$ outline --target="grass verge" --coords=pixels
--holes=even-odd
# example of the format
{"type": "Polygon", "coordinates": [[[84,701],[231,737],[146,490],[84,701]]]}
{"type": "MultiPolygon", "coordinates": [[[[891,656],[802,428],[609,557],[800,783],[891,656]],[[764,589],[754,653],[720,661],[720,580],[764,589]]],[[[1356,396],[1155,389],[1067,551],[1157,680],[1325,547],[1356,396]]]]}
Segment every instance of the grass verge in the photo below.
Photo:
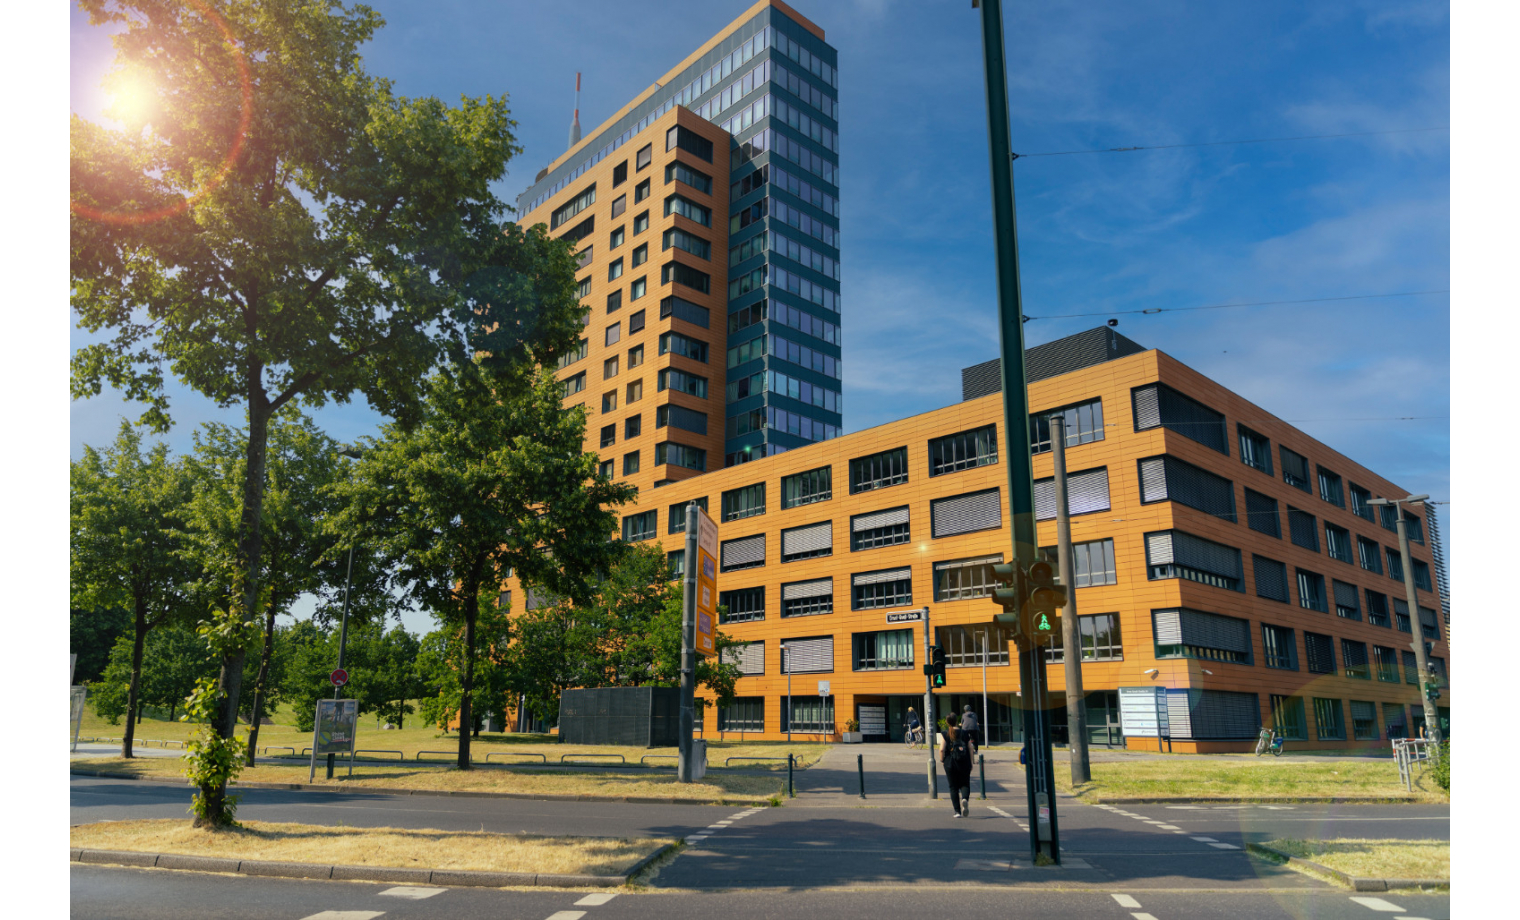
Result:
{"type": "Polygon", "coordinates": [[[1263,845],[1299,858],[1306,859],[1354,877],[1396,879],[1450,879],[1450,842],[1446,840],[1395,840],[1349,839],[1308,840],[1285,838],[1267,841],[1263,845]]]}
{"type": "Polygon", "coordinates": [[[671,840],[649,838],[630,839],[509,835],[480,832],[340,827],[248,821],[236,828],[217,831],[191,828],[188,819],[160,819],[96,823],[70,828],[70,847],[338,865],[536,873],[611,875],[623,874],[641,859],[671,840]]]}
{"type": "MultiPolygon", "coordinates": [[[[1092,782],[1073,787],[1069,772],[1056,770],[1057,788],[1090,802],[1142,797],[1172,797],[1211,798],[1372,796],[1403,802],[1412,799],[1399,780],[1397,766],[1391,761],[1341,761],[1314,763],[1231,759],[1227,760],[1153,760],[1091,763],[1092,782]]],[[[1450,799],[1433,784],[1427,774],[1417,778],[1413,801],[1446,803],[1450,799]]]]}
{"type": "MultiPolygon", "coordinates": [[[[346,767],[340,767],[332,781],[326,781],[324,769],[319,765],[314,785],[403,788],[424,791],[471,791],[531,794],[674,797],[701,803],[737,798],[752,800],[769,798],[777,793],[784,778],[761,775],[733,775],[710,771],[702,783],[678,784],[673,773],[648,774],[482,769],[461,771],[451,766],[392,766],[359,762],[351,778],[346,775],[346,767]]],[[[184,782],[183,765],[176,758],[89,758],[71,761],[72,768],[184,782]]],[[[240,778],[243,782],[308,783],[309,767],[265,764],[243,771],[240,778]]]]}

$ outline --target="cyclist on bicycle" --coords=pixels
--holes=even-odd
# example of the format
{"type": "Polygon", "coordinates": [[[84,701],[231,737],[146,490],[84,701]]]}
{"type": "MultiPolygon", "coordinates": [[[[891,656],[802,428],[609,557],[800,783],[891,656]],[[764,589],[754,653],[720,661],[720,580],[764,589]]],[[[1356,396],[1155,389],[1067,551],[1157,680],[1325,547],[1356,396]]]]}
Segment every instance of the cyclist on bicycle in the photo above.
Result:
{"type": "Polygon", "coordinates": [[[921,724],[915,709],[910,707],[906,715],[907,735],[909,743],[913,743],[921,739],[921,724]]]}

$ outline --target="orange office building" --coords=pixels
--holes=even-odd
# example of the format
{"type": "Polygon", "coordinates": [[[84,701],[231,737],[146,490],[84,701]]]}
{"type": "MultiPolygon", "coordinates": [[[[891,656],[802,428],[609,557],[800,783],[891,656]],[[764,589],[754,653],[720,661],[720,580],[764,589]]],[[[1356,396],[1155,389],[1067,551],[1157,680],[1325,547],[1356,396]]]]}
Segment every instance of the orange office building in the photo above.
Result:
{"type": "MultiPolygon", "coordinates": [[[[719,524],[721,630],[742,644],[730,653],[743,671],[734,705],[698,713],[707,738],[838,737],[852,719],[869,741],[901,740],[907,707],[922,708],[926,636],[948,652],[949,675],[936,711],[974,707],[991,742],[1019,738],[1018,663],[990,597],[990,565],[1011,559],[1004,422],[996,362],[964,370],[962,403],[862,431],[842,434],[835,53],[820,29],[778,0],[762,0],[544,170],[520,199],[522,222],[580,242],[587,339],[559,368],[567,405],[586,407],[588,448],[600,452],[603,473],[638,487],[637,502],[623,509],[622,540],[659,542],[679,568],[686,503],[700,501],[719,524]]],[[[1408,493],[1159,351],[1147,350],[1105,326],[1031,349],[1026,356],[1031,417],[1012,443],[1033,449],[1039,545],[1056,545],[1048,416],[1064,412],[1085,699],[1092,742],[1154,748],[1165,734],[1174,750],[1245,750],[1265,723],[1314,748],[1363,747],[1415,732],[1421,716],[1411,640],[1418,629],[1442,677],[1449,657],[1437,584],[1444,582],[1436,522],[1411,521],[1412,559],[1401,560],[1391,517],[1367,501],[1408,493]],[[1420,609],[1406,607],[1402,565],[1414,566],[1420,609]]],[[[533,607],[535,594],[514,582],[506,590],[533,607]]]]}

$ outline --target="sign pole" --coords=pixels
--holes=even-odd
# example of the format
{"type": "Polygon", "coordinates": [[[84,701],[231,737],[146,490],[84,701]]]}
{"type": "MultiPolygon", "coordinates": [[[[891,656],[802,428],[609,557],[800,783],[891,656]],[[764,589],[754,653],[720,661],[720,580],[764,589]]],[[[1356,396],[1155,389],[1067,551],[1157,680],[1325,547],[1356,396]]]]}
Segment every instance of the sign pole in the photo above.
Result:
{"type": "MultiPolygon", "coordinates": [[[[938,799],[935,743],[931,733],[936,730],[936,721],[934,715],[934,701],[932,689],[932,677],[926,669],[925,674],[924,716],[923,727],[925,743],[927,750],[927,781],[929,798],[938,799]]],[[[923,611],[924,657],[926,668],[932,662],[929,608],[925,607],[923,611]]]]}
{"type": "Polygon", "coordinates": [[[680,712],[678,734],[678,783],[689,783],[693,781],[694,766],[692,762],[692,736],[694,724],[695,662],[694,642],[696,625],[698,566],[698,506],[692,501],[686,508],[681,668],[680,675],[680,712]]]}

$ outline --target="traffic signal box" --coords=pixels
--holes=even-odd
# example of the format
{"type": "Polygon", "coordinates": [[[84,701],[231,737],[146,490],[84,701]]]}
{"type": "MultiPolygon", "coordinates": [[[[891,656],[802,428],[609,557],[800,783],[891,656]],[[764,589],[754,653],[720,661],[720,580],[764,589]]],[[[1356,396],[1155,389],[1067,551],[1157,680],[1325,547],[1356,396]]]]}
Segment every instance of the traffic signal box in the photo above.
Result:
{"type": "Polygon", "coordinates": [[[1053,568],[1047,562],[1037,562],[1024,571],[1017,563],[997,564],[993,566],[994,579],[1002,586],[993,588],[992,600],[1005,610],[993,618],[996,622],[1012,625],[1017,636],[1038,646],[1052,646],[1058,642],[1062,627],[1060,612],[1066,605],[1068,588],[1055,584],[1053,568]]]}
{"type": "Polygon", "coordinates": [[[936,688],[945,687],[946,655],[942,647],[935,645],[930,648],[930,662],[924,665],[924,672],[930,679],[931,687],[936,688]]]}

